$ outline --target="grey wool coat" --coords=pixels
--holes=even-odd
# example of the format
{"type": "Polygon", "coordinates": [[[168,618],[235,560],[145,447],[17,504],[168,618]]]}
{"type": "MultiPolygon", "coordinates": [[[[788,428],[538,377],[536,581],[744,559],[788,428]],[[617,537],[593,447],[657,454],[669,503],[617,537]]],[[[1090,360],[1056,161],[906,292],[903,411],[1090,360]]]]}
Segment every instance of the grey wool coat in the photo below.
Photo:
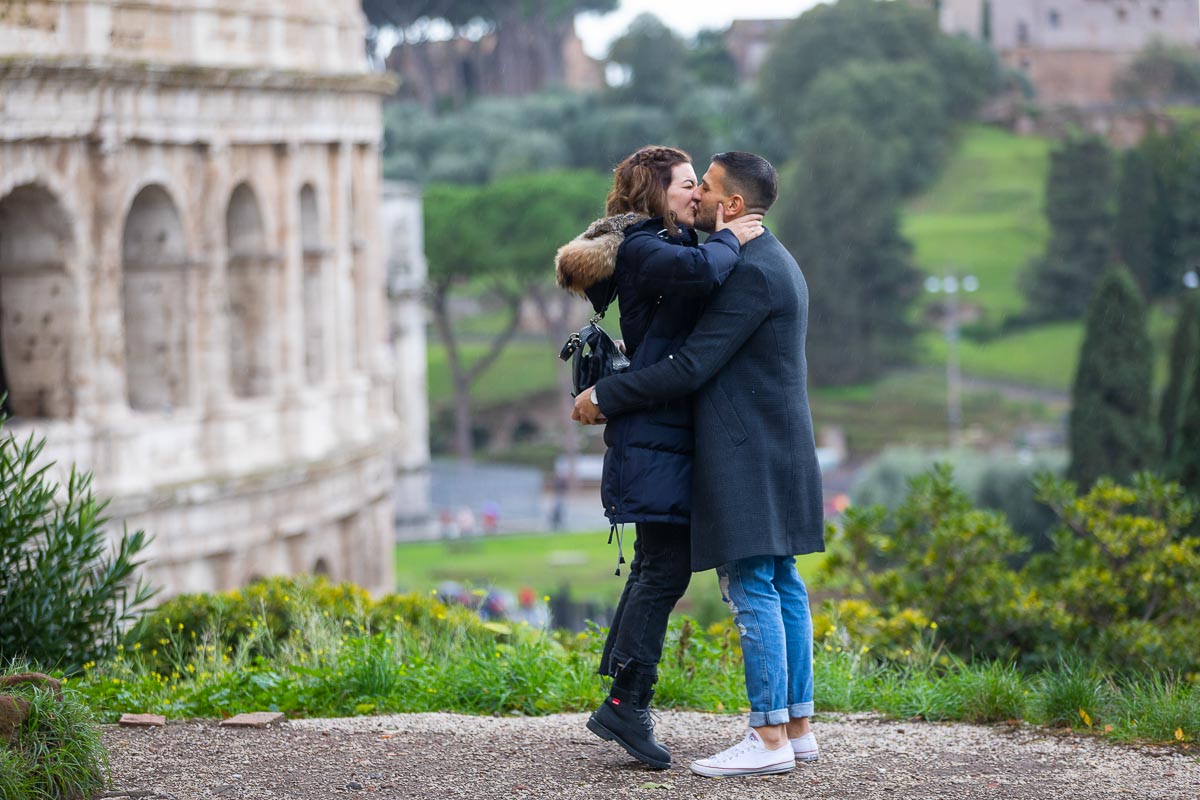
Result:
{"type": "Polygon", "coordinates": [[[692,531],[692,569],[699,572],[742,558],[804,554],[824,550],[823,497],[806,386],[805,344],[808,310],[808,289],[798,264],[769,231],[743,247],[740,261],[732,274],[714,294],[696,326],[679,349],[651,366],[601,379],[596,388],[600,409],[609,419],[671,399],[692,394],[695,425],[692,531]]]}

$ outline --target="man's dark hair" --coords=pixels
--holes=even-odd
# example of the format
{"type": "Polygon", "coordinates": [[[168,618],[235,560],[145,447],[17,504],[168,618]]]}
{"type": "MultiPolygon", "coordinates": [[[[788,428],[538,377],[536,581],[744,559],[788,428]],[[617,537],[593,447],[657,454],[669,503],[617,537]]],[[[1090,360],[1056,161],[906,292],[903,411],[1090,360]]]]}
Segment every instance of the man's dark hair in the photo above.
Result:
{"type": "Polygon", "coordinates": [[[737,151],[731,151],[714,154],[712,161],[721,165],[725,171],[725,191],[729,194],[741,194],[745,201],[749,211],[760,213],[765,213],[774,204],[778,194],[778,177],[776,169],[765,159],[753,153],[737,151]]]}

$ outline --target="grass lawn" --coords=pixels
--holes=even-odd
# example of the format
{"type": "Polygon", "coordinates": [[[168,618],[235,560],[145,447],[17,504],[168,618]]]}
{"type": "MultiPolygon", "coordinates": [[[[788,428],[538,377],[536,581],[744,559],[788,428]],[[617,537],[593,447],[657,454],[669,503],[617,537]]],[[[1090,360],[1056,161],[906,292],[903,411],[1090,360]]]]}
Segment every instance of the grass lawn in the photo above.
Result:
{"type": "MultiPolygon", "coordinates": [[[[960,355],[963,372],[968,375],[1063,391],[1070,391],[1074,378],[1084,334],[1084,322],[1060,322],[1023,329],[1008,335],[987,341],[960,340],[960,355]]],[[[1154,387],[1160,392],[1167,382],[1169,347],[1175,324],[1175,316],[1160,308],[1153,308],[1149,314],[1148,329],[1153,349],[1154,373],[1154,387]]],[[[939,332],[929,331],[922,335],[922,362],[931,365],[944,365],[947,355],[947,344],[939,332]]]]}
{"type": "MultiPolygon", "coordinates": [[[[485,408],[508,402],[516,401],[533,394],[552,389],[557,385],[557,371],[570,368],[557,358],[557,350],[544,339],[518,339],[508,345],[494,364],[480,376],[471,391],[473,407],[485,408]]],[[[452,378],[445,348],[434,336],[430,336],[428,348],[428,394],[431,410],[453,406],[452,378]]],[[[466,362],[473,365],[488,349],[486,344],[470,342],[460,346],[466,362]]]]}
{"type": "MultiPolygon", "coordinates": [[[[1082,322],[1062,322],[1024,329],[1006,336],[983,342],[960,339],[960,356],[963,372],[971,376],[1014,382],[1068,392],[1074,379],[1084,327],[1082,322]]],[[[941,333],[929,331],[922,335],[923,362],[931,364],[946,364],[947,344],[941,333]]]]}
{"type": "Polygon", "coordinates": [[[967,127],[957,148],[937,182],[928,191],[908,204],[903,219],[903,232],[914,243],[917,265],[930,275],[951,272],[977,275],[981,289],[970,298],[983,308],[985,325],[994,326],[1022,309],[1024,303],[1018,288],[1018,278],[1030,259],[1042,251],[1048,233],[1043,211],[1045,180],[1051,141],[1034,137],[1020,137],[994,128],[978,125],[967,127]]]}
{"type": "MultiPolygon", "coordinates": [[[[872,455],[890,444],[901,443],[923,447],[944,447],[948,445],[946,418],[946,378],[944,369],[929,367],[895,372],[870,385],[843,387],[815,388],[810,393],[812,413],[819,437],[823,425],[837,425],[845,431],[849,449],[854,456],[872,455]]],[[[1033,423],[1056,423],[1062,415],[1062,408],[1036,400],[1013,400],[994,390],[967,390],[963,394],[963,425],[986,442],[1012,442],[1021,426],[1033,423]]],[[[936,340],[944,348],[944,341],[936,340]]]]}
{"type": "MultiPolygon", "coordinates": [[[[493,585],[514,591],[528,585],[540,595],[554,595],[567,585],[574,600],[591,600],[615,606],[624,584],[628,566],[623,566],[621,578],[613,575],[617,556],[616,543],[607,545],[607,531],[568,534],[502,535],[465,541],[401,543],[396,546],[396,575],[398,591],[428,592],[443,581],[451,580],[479,587],[493,585]]],[[[678,609],[703,619],[721,613],[722,607],[714,572],[696,574],[687,593],[678,609]]],[[[801,576],[810,581],[823,558],[822,553],[798,558],[801,576]]],[[[628,559],[633,556],[634,525],[626,527],[625,552],[628,559]]]]}

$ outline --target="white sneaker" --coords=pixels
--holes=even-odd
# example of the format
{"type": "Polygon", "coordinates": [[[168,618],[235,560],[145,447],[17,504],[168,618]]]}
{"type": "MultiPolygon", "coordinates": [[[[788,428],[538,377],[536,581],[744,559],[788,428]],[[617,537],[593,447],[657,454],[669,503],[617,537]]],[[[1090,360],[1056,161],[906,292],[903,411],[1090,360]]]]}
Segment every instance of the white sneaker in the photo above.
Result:
{"type": "Polygon", "coordinates": [[[811,731],[800,737],[789,740],[793,750],[795,758],[797,762],[808,762],[817,761],[819,757],[819,749],[814,736],[811,731]]]}
{"type": "Polygon", "coordinates": [[[733,746],[709,758],[691,762],[690,769],[694,774],[710,777],[761,775],[784,773],[794,769],[796,760],[793,750],[789,745],[775,750],[768,750],[754,730],[750,730],[745,739],[733,746]]]}

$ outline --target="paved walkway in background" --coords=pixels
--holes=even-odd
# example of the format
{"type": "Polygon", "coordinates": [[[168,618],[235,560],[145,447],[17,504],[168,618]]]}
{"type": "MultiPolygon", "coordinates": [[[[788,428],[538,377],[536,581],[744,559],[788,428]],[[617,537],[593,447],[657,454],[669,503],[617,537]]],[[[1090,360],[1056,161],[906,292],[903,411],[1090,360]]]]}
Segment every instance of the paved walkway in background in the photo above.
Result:
{"type": "Polygon", "coordinates": [[[666,712],[658,726],[660,738],[672,748],[677,765],[667,772],[644,769],[617,747],[594,738],[583,726],[587,715],[574,714],[535,718],[499,718],[428,714],[336,720],[291,721],[265,730],[225,730],[212,721],[173,723],[158,729],[105,728],[116,789],[109,797],[170,798],[293,798],[297,800],[351,796],[398,798],[547,798],[553,800],[673,799],[822,798],[854,800],[1003,799],[1040,800],[1142,798],[1149,800],[1200,800],[1200,763],[1195,755],[1167,748],[1118,746],[1087,737],[1049,733],[1026,726],[978,726],[880,721],[863,715],[820,719],[816,726],[822,759],[782,776],[712,780],[691,775],[685,764],[731,744],[743,733],[743,717],[666,712]]]}

